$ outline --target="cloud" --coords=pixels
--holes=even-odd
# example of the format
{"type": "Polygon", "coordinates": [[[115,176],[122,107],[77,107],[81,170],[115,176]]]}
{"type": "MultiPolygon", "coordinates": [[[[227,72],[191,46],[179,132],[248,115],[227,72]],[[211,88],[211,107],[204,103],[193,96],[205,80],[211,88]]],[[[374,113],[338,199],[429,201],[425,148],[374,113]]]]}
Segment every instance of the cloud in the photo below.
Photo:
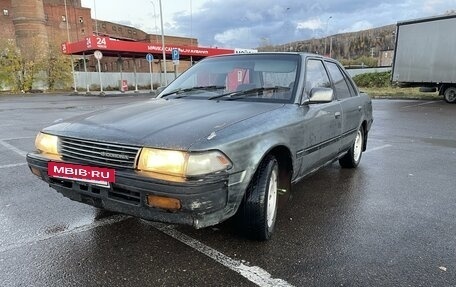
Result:
{"type": "Polygon", "coordinates": [[[260,13],[252,11],[247,11],[245,17],[245,19],[252,22],[263,21],[264,19],[263,15],[260,13]]]}
{"type": "MultiPolygon", "coordinates": [[[[456,0],[374,0],[370,1],[362,0],[327,0],[313,1],[291,0],[276,1],[270,0],[205,0],[193,1],[193,8],[191,14],[188,0],[174,0],[165,2],[165,8],[173,8],[172,16],[165,19],[165,34],[186,37],[191,36],[197,38],[200,46],[214,46],[230,48],[255,48],[265,42],[276,45],[338,33],[355,31],[392,24],[401,21],[441,14],[456,8],[456,0]],[[328,17],[332,17],[328,24],[328,17]]],[[[108,0],[97,0],[99,16],[104,13],[106,19],[125,24],[129,23],[148,32],[154,33],[157,20],[159,27],[158,8],[152,5],[150,0],[135,0],[136,4],[127,10],[121,5],[108,0]]],[[[93,0],[81,0],[86,3],[93,3],[93,0]]]]}
{"type": "Polygon", "coordinates": [[[300,29],[311,29],[309,30],[323,29],[323,25],[322,21],[318,18],[313,18],[315,19],[310,19],[306,21],[302,22],[298,22],[297,27],[295,28],[300,29]]]}
{"type": "Polygon", "coordinates": [[[424,1],[423,10],[428,13],[433,13],[442,12],[440,11],[436,11],[437,6],[438,6],[444,2],[441,0],[426,0],[428,1],[424,1]]]}
{"type": "Polygon", "coordinates": [[[239,38],[249,39],[251,36],[250,29],[248,28],[243,27],[243,28],[230,29],[217,34],[214,37],[215,40],[220,43],[228,46],[233,47],[233,45],[235,45],[239,38]]]}
{"type": "Polygon", "coordinates": [[[374,28],[373,23],[372,25],[369,21],[363,20],[361,21],[359,21],[352,24],[353,25],[344,29],[339,30],[338,33],[342,33],[359,31],[374,28]]]}

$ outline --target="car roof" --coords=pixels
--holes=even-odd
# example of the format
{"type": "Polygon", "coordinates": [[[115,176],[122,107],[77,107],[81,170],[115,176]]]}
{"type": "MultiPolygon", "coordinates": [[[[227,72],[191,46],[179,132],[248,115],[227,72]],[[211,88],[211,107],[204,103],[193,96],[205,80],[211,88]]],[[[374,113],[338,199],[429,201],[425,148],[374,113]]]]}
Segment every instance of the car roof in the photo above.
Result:
{"type": "Polygon", "coordinates": [[[245,56],[248,55],[295,55],[299,55],[303,57],[312,57],[330,60],[336,61],[334,59],[326,57],[322,55],[312,53],[304,52],[256,52],[254,53],[249,53],[229,54],[218,55],[207,57],[208,58],[231,57],[245,56]]]}

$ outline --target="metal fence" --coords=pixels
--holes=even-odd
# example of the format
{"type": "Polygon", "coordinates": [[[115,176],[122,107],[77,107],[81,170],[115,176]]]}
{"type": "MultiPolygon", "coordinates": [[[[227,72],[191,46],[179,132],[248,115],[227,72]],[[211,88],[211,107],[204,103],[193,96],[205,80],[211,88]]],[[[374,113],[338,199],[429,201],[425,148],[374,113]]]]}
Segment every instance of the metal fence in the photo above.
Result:
{"type": "MultiPolygon", "coordinates": [[[[101,75],[101,82],[102,80],[104,90],[116,90],[120,89],[121,83],[121,78],[126,82],[130,89],[137,87],[140,89],[150,89],[151,77],[150,73],[137,73],[125,72],[121,74],[117,72],[117,73],[102,72],[101,75]]],[[[100,75],[96,72],[75,72],[77,88],[84,90],[88,88],[91,90],[100,90],[100,75]]],[[[360,74],[391,71],[391,67],[384,67],[380,68],[365,68],[347,69],[347,72],[353,77],[360,74]]],[[[152,81],[155,87],[164,85],[164,75],[160,73],[152,73],[152,81]]],[[[37,80],[32,87],[36,89],[46,90],[47,88],[44,81],[37,80]]],[[[167,82],[169,83],[174,80],[176,76],[172,73],[167,73],[167,82]]],[[[9,87],[4,86],[0,86],[0,90],[9,90],[9,87]]],[[[70,86],[74,86],[72,82],[70,86]]]]}
{"type": "MultiPolygon", "coordinates": [[[[133,73],[125,72],[121,74],[119,73],[113,73],[105,72],[101,73],[93,72],[75,72],[76,78],[76,85],[78,89],[85,89],[88,87],[91,89],[100,89],[100,74],[101,76],[101,80],[104,89],[118,89],[120,86],[121,80],[126,81],[129,87],[135,87],[136,85],[143,88],[146,87],[150,88],[151,78],[150,73],[133,73]]],[[[152,73],[152,81],[155,86],[160,86],[165,84],[164,75],[160,73],[152,73]]],[[[167,82],[169,83],[175,79],[175,74],[167,74],[167,82]]]]}

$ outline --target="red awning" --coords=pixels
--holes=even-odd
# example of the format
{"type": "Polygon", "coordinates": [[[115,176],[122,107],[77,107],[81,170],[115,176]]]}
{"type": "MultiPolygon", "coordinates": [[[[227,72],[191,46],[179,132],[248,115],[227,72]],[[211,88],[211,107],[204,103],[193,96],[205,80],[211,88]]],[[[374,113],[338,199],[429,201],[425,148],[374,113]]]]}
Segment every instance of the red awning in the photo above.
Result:
{"type": "MultiPolygon", "coordinates": [[[[70,43],[67,42],[62,44],[61,48],[63,53],[69,55],[82,55],[84,54],[89,55],[94,53],[94,51],[98,50],[102,52],[104,56],[111,57],[144,57],[148,53],[152,54],[157,58],[162,58],[162,48],[161,44],[143,42],[139,42],[120,40],[108,37],[100,36],[90,36],[81,41],[70,43]]],[[[211,48],[191,46],[165,45],[166,58],[171,58],[172,49],[178,48],[181,59],[188,59],[192,56],[194,60],[198,60],[208,56],[227,54],[232,54],[236,51],[232,49],[211,48]]]]}

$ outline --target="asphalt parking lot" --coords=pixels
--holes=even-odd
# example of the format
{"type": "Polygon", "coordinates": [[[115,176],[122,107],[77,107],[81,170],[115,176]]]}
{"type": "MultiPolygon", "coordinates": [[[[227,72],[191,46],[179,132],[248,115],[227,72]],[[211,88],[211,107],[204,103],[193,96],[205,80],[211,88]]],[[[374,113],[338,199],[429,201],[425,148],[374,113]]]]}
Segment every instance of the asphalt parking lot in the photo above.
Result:
{"type": "Polygon", "coordinates": [[[198,230],[187,227],[153,223],[122,215],[105,212],[65,199],[31,174],[25,162],[25,154],[34,149],[34,137],[38,131],[56,120],[148,99],[144,96],[93,97],[56,95],[35,95],[31,96],[0,96],[0,286],[456,286],[456,127],[456,106],[437,101],[374,100],[374,125],[369,137],[368,148],[357,170],[342,169],[336,164],[330,165],[294,186],[291,199],[280,206],[276,231],[269,243],[247,240],[230,221],[214,227],[198,230]]]}

